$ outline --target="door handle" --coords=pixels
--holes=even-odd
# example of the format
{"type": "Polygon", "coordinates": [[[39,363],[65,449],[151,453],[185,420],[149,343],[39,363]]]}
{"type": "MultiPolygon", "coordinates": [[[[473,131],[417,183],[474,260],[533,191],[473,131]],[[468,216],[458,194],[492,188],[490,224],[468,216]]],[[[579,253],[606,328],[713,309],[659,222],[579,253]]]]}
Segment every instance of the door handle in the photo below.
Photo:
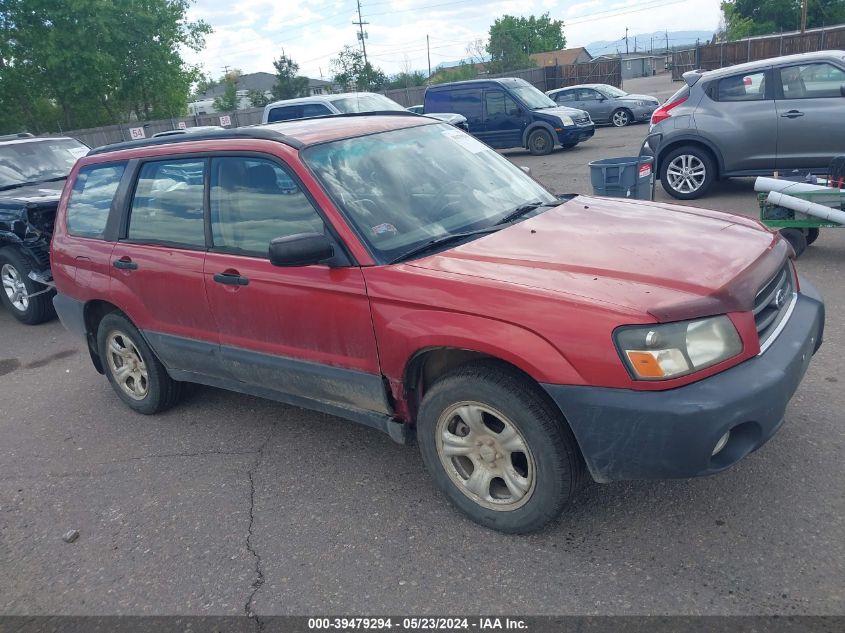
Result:
{"type": "Polygon", "coordinates": [[[791,110],[781,115],[784,118],[797,118],[805,115],[804,114],[804,113],[797,110],[791,110]]]}
{"type": "Polygon", "coordinates": [[[249,284],[249,278],[241,276],[236,272],[226,272],[224,273],[216,273],[213,277],[214,281],[226,285],[230,285],[245,286],[249,284]]]}
{"type": "Polygon", "coordinates": [[[132,261],[130,257],[124,256],[112,262],[115,268],[126,270],[134,270],[138,269],[138,264],[132,261]]]}

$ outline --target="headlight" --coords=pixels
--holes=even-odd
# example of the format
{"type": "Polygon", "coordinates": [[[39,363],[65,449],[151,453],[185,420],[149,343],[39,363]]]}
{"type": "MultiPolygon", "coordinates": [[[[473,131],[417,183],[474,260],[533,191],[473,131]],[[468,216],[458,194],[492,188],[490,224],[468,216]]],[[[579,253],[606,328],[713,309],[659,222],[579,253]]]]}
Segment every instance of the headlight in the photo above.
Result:
{"type": "Polygon", "coordinates": [[[636,378],[642,380],[661,380],[686,375],[713,365],[735,356],[742,351],[742,342],[731,320],[725,315],[703,319],[650,326],[635,326],[619,328],[616,332],[616,342],[623,360],[636,378]]]}
{"type": "Polygon", "coordinates": [[[574,125],[574,121],[573,120],[570,116],[566,115],[559,115],[559,117],[563,126],[570,126],[574,125]]]}

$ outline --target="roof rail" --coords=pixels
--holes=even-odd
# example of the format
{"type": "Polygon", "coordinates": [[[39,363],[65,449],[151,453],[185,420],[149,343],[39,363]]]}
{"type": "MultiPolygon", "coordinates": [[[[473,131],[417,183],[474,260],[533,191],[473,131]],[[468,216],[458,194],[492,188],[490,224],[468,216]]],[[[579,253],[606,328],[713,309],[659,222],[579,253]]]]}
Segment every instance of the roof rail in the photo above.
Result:
{"type": "Polygon", "coordinates": [[[32,133],[24,132],[19,133],[4,135],[0,136],[0,141],[16,140],[23,138],[34,138],[34,135],[32,133]]]}
{"type": "Polygon", "coordinates": [[[262,139],[280,142],[296,149],[304,147],[303,143],[279,132],[261,127],[246,127],[227,130],[211,130],[206,132],[155,137],[133,141],[122,142],[103,146],[91,150],[87,155],[90,156],[124,150],[151,146],[166,145],[206,140],[229,139],[262,139]]]}

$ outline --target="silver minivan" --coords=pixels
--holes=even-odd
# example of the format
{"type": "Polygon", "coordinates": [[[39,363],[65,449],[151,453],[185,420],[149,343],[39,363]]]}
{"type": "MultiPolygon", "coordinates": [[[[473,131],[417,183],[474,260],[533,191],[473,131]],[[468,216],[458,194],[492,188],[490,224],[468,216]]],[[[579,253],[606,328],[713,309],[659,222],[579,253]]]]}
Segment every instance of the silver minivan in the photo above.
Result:
{"type": "Polygon", "coordinates": [[[677,199],[695,199],[705,194],[715,180],[729,177],[769,175],[775,171],[808,170],[824,174],[834,156],[845,153],[845,51],[823,51],[774,58],[710,71],[691,71],[683,75],[684,85],[653,113],[646,149],[655,155],[656,172],[664,189],[677,199]]]}

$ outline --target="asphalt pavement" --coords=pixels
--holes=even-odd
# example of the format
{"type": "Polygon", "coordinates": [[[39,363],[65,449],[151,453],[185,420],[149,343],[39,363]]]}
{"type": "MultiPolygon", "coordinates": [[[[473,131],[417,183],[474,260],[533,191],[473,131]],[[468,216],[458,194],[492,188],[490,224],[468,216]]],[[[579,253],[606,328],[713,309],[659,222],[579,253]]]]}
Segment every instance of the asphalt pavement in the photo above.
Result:
{"type": "MultiPolygon", "coordinates": [[[[845,231],[825,230],[799,261],[799,269],[821,289],[829,310],[824,343],[789,407],[784,426],[768,444],[724,474],[696,480],[587,484],[558,523],[533,536],[507,536],[484,529],[460,516],[434,488],[414,447],[397,446],[386,436],[330,416],[200,386],[178,407],[154,418],[131,413],[92,366],[84,345],[56,321],[32,328],[0,314],[0,614],[194,614],[198,615],[279,614],[845,614],[845,395],[843,391],[845,231]],[[75,528],[79,538],[70,544],[61,537],[75,528]]],[[[589,190],[587,161],[636,153],[648,126],[637,125],[623,129],[601,128],[588,143],[541,158],[513,150],[505,155],[559,192],[589,190]]],[[[723,182],[698,205],[756,216],[752,180],[723,182]]],[[[669,94],[678,86],[661,77],[625,84],[629,91],[669,94]]]]}

